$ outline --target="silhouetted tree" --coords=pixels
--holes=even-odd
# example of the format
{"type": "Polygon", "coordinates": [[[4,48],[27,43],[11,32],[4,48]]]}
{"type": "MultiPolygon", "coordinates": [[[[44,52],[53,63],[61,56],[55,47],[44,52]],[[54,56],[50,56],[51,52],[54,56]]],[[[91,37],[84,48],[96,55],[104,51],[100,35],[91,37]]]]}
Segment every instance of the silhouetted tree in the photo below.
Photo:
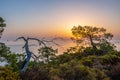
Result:
{"type": "Polygon", "coordinates": [[[31,40],[35,40],[39,42],[39,45],[43,44],[44,45],[46,44],[44,42],[40,40],[35,38],[30,38],[20,37],[15,40],[22,39],[25,41],[25,46],[24,44],[23,49],[24,47],[27,55],[25,56],[27,56],[23,63],[22,68],[21,66],[21,71],[26,71],[27,68],[29,63],[30,59],[31,58],[33,53],[31,52],[29,48],[29,44],[28,41],[31,40]]]}
{"type": "Polygon", "coordinates": [[[25,41],[25,45],[22,47],[25,48],[26,53],[26,57],[27,56],[22,65],[21,71],[23,72],[26,71],[27,68],[31,57],[35,60],[38,61],[43,58],[43,59],[47,59],[44,61],[48,63],[54,56],[55,58],[55,53],[57,53],[57,50],[52,49],[52,47],[49,47],[45,44],[51,42],[57,45],[59,44],[57,44],[53,41],[57,39],[56,38],[49,41],[43,40],[42,38],[42,40],[35,38],[30,38],[20,37],[15,40],[23,39],[25,41]],[[40,55],[38,55],[38,56],[34,54],[34,53],[30,51],[29,46],[30,48],[29,44],[29,40],[34,40],[38,42],[41,47],[39,50],[40,55]]]}
{"type": "Polygon", "coordinates": [[[97,49],[96,45],[99,43],[103,42],[103,41],[112,39],[113,35],[111,33],[107,33],[106,30],[107,29],[94,27],[88,26],[75,26],[71,29],[73,36],[74,34],[74,38],[73,39],[72,37],[73,41],[74,39],[77,44],[78,45],[86,41],[88,45],[90,43],[91,46],[95,49],[97,49]]]}
{"type": "Polygon", "coordinates": [[[3,30],[4,32],[4,27],[6,27],[6,24],[4,23],[5,21],[1,16],[0,19],[0,39],[2,35],[3,30]]]}
{"type": "MultiPolygon", "coordinates": [[[[0,61],[4,61],[6,56],[6,54],[10,52],[9,48],[7,47],[6,46],[4,43],[0,42],[0,61]]],[[[6,24],[4,23],[5,21],[1,16],[0,19],[0,39],[4,30],[4,27],[6,27],[6,24]]]]}
{"type": "Polygon", "coordinates": [[[44,63],[48,63],[49,62],[56,57],[57,49],[54,50],[52,47],[46,47],[48,46],[44,47],[43,47],[39,49],[39,54],[41,61],[42,59],[44,63]]]}

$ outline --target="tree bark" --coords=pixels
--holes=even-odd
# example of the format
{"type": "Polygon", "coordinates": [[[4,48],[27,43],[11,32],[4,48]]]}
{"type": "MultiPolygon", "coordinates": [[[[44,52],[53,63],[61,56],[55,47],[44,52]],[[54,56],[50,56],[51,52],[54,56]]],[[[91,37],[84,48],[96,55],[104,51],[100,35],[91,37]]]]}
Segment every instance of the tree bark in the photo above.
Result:
{"type": "Polygon", "coordinates": [[[25,41],[25,45],[22,47],[25,48],[26,53],[27,55],[26,54],[26,59],[25,59],[21,68],[21,72],[27,71],[25,70],[27,69],[31,56],[32,56],[32,52],[30,52],[29,47],[29,46],[28,42],[29,38],[20,37],[15,40],[22,39],[25,41]]]}
{"type": "Polygon", "coordinates": [[[22,73],[24,71],[26,71],[28,65],[32,54],[32,52],[30,52],[28,44],[28,39],[24,40],[26,41],[25,46],[24,45],[25,49],[25,50],[27,54],[27,55],[26,59],[25,59],[21,69],[22,73]]]}
{"type": "Polygon", "coordinates": [[[96,46],[95,46],[91,35],[89,35],[90,42],[93,48],[96,49],[97,49],[96,46]]]}

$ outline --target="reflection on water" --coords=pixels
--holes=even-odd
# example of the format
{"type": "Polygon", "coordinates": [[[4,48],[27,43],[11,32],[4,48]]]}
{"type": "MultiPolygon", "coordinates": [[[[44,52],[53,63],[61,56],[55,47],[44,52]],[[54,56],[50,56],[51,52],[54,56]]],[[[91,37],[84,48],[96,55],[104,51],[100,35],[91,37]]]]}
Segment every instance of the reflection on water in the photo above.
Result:
{"type": "MultiPolygon", "coordinates": [[[[22,41],[4,41],[4,44],[5,42],[7,46],[11,48],[9,49],[13,52],[18,53],[23,53],[24,51],[24,49],[22,47],[24,46],[24,42],[22,41]]],[[[58,49],[58,53],[60,54],[64,52],[65,50],[66,52],[66,49],[72,46],[75,46],[75,42],[74,44],[71,40],[67,40],[65,41],[58,41],[55,43],[59,43],[60,46],[57,46],[53,44],[48,44],[48,45],[53,47],[54,49],[58,49]]],[[[38,53],[39,46],[38,43],[33,41],[34,42],[30,42],[31,48],[30,46],[30,50],[34,53],[38,53]]],[[[117,50],[120,50],[120,41],[118,40],[112,40],[112,43],[115,44],[117,50]]]]}
{"type": "MultiPolygon", "coordinates": [[[[59,40],[54,43],[56,43],[60,45],[58,46],[52,43],[47,43],[47,45],[51,47],[51,45],[54,49],[58,49],[58,53],[60,54],[64,52],[65,50],[71,46],[75,46],[75,44],[69,39],[70,40],[61,41],[59,40]]],[[[24,45],[24,41],[4,41],[5,44],[9,47],[11,48],[9,49],[13,52],[18,53],[24,53],[25,52],[23,48],[22,48],[24,45]]],[[[40,47],[36,41],[30,41],[29,43],[30,47],[30,51],[32,51],[34,53],[38,53],[38,50],[40,47]]]]}

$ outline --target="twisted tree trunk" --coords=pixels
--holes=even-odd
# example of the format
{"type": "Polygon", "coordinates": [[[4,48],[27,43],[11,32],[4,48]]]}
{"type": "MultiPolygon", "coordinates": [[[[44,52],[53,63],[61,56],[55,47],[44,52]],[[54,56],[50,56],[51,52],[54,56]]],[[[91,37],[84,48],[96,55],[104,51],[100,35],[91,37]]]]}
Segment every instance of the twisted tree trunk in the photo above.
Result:
{"type": "Polygon", "coordinates": [[[22,71],[26,71],[28,65],[32,54],[32,52],[30,52],[28,44],[28,39],[24,40],[26,41],[25,46],[24,45],[27,56],[23,63],[21,70],[22,71]]]}
{"type": "Polygon", "coordinates": [[[23,39],[25,41],[25,45],[22,47],[25,48],[25,51],[27,55],[26,54],[26,58],[23,63],[21,68],[21,72],[27,71],[26,70],[28,65],[32,54],[32,52],[30,52],[29,47],[28,41],[29,39],[28,37],[27,39],[23,37],[19,37],[18,39],[17,37],[17,41],[19,39],[23,39]]]}
{"type": "Polygon", "coordinates": [[[26,56],[26,57],[23,63],[21,68],[21,72],[25,72],[27,68],[31,57],[35,56],[34,57],[37,61],[39,57],[38,57],[33,53],[29,50],[29,45],[28,41],[30,40],[34,40],[38,42],[40,46],[41,45],[46,46],[45,42],[52,42],[57,45],[59,45],[52,41],[58,38],[56,38],[50,41],[41,40],[34,38],[30,38],[20,37],[15,40],[22,39],[25,41],[25,45],[22,47],[25,48],[26,56]],[[34,56],[32,56],[32,55],[33,55],[34,56]]]}
{"type": "Polygon", "coordinates": [[[91,35],[89,35],[90,42],[93,48],[96,49],[97,49],[94,43],[91,35]]]}

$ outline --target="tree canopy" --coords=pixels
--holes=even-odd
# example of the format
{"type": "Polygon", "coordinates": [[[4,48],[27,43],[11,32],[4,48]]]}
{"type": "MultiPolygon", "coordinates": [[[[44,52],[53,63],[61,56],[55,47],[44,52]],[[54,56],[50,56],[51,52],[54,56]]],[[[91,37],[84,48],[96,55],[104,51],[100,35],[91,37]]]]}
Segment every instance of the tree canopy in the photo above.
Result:
{"type": "Polygon", "coordinates": [[[4,23],[5,21],[1,16],[0,19],[0,39],[3,31],[4,31],[4,27],[6,27],[6,24],[4,23]]]}
{"type": "Polygon", "coordinates": [[[90,26],[82,26],[78,25],[80,26],[74,26],[71,30],[74,37],[73,39],[76,41],[77,45],[78,45],[84,42],[86,45],[86,42],[88,46],[89,44],[94,48],[96,49],[98,47],[96,45],[99,43],[110,40],[111,38],[112,40],[113,35],[112,34],[107,32],[105,28],[94,27],[90,26]]]}

